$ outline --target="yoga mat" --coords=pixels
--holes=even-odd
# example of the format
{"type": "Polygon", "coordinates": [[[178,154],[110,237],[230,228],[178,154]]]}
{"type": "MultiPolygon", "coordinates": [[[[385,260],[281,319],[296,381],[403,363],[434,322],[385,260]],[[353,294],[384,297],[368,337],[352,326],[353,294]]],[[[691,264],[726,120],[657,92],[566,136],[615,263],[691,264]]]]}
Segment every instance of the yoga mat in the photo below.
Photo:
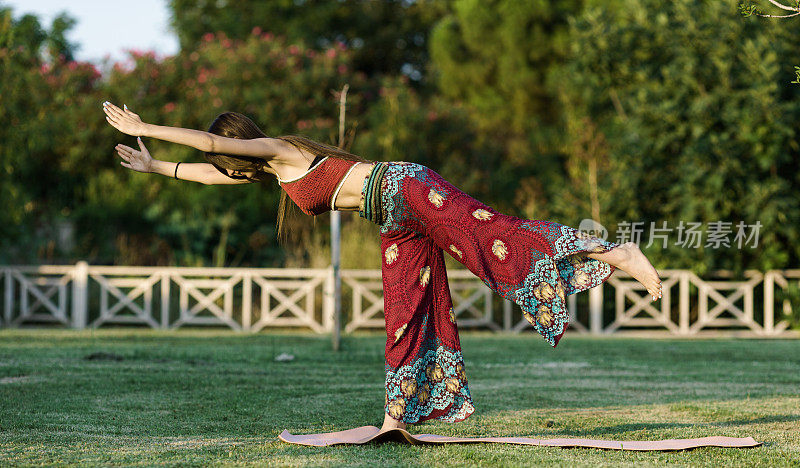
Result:
{"type": "Polygon", "coordinates": [[[343,444],[362,444],[389,441],[406,442],[414,445],[425,444],[460,443],[498,443],[560,447],[576,447],[641,451],[665,451],[684,450],[707,446],[741,448],[747,448],[761,446],[752,437],[740,438],[717,436],[689,439],[673,439],[654,441],[617,441],[573,438],[539,439],[523,437],[454,437],[431,434],[413,434],[398,428],[381,431],[376,426],[363,426],[347,430],[327,433],[294,435],[285,430],[279,435],[279,439],[285,442],[294,444],[319,447],[343,444]]]}

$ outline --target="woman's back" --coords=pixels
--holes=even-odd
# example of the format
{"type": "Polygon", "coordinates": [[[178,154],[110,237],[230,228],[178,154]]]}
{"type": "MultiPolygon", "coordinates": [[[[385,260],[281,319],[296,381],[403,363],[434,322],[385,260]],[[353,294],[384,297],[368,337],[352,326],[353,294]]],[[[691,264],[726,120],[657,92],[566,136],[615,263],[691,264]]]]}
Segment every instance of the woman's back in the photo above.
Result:
{"type": "Polygon", "coordinates": [[[285,142],[284,149],[269,164],[280,185],[305,214],[316,215],[332,209],[345,210],[357,210],[359,206],[363,181],[368,175],[373,163],[371,161],[342,159],[333,155],[319,156],[315,157],[311,152],[281,138],[285,142]]]}
{"type": "Polygon", "coordinates": [[[317,215],[333,209],[336,201],[351,172],[359,165],[359,161],[351,161],[330,157],[322,157],[306,171],[298,176],[287,180],[281,179],[278,175],[278,182],[288,195],[298,206],[303,212],[309,215],[317,215]]]}

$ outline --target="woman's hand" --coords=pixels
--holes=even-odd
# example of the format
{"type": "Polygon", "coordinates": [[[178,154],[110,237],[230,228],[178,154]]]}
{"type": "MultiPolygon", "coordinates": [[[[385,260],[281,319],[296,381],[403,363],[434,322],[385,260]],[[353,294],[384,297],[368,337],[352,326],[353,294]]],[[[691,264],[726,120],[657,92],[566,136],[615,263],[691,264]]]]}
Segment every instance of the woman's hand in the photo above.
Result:
{"type": "Polygon", "coordinates": [[[145,135],[146,125],[139,116],[131,111],[125,105],[123,110],[107,101],[103,103],[103,109],[106,115],[106,120],[116,129],[123,133],[134,136],[141,136],[145,135]]]}
{"type": "Polygon", "coordinates": [[[119,163],[124,167],[126,167],[135,171],[147,173],[153,172],[153,159],[141,140],[139,137],[137,140],[140,150],[136,150],[125,145],[119,144],[115,147],[119,156],[124,160],[119,163]]]}

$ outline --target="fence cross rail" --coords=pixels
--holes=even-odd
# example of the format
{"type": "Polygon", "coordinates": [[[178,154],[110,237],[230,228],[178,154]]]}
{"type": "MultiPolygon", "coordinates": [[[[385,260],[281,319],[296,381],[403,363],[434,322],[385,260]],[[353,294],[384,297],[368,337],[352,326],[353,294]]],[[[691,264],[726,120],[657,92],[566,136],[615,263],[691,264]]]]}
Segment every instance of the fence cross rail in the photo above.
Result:
{"type": "MultiPolygon", "coordinates": [[[[255,333],[270,327],[292,327],[311,330],[317,333],[331,333],[334,325],[334,281],[332,268],[317,269],[156,267],[93,266],[80,262],[75,265],[0,266],[0,294],[3,298],[0,327],[14,327],[29,324],[54,323],[79,329],[117,324],[132,324],[163,329],[192,325],[215,325],[255,333]]],[[[689,336],[716,331],[741,331],[764,337],[786,336],[800,305],[792,302],[789,288],[800,288],[800,269],[761,271],[748,270],[739,278],[726,271],[713,272],[702,278],[689,270],[661,270],[663,296],[660,302],[651,302],[641,285],[619,270],[604,284],[583,293],[567,297],[567,303],[571,319],[570,330],[575,333],[608,334],[626,330],[656,329],[677,336],[689,336]]],[[[460,328],[481,328],[499,332],[517,333],[531,329],[517,306],[501,299],[468,271],[455,269],[448,272],[454,309],[460,328]]],[[[341,327],[347,333],[362,329],[382,329],[384,325],[381,274],[379,270],[341,270],[343,310],[347,313],[341,327]]]]}

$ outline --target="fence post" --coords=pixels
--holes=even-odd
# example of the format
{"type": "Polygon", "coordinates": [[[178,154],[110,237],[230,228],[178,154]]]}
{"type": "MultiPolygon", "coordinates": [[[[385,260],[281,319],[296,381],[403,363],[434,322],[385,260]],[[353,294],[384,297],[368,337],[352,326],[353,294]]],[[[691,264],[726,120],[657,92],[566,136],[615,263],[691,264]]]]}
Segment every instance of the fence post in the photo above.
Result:
{"type": "Polygon", "coordinates": [[[599,284],[599,285],[589,290],[589,302],[590,324],[590,332],[595,335],[602,334],[603,328],[602,318],[603,284],[599,284]]]}
{"type": "Polygon", "coordinates": [[[73,273],[73,286],[72,309],[72,326],[77,329],[82,329],[86,328],[87,322],[87,313],[88,305],[87,301],[88,295],[88,263],[84,261],[79,261],[75,266],[73,273]]]}
{"type": "Polygon", "coordinates": [[[250,331],[252,322],[252,275],[248,273],[243,276],[243,290],[242,313],[242,327],[244,331],[250,331]]]}
{"type": "Polygon", "coordinates": [[[162,329],[169,329],[170,290],[170,285],[171,279],[169,271],[163,271],[161,277],[161,316],[160,325],[162,329]]]}
{"type": "Polygon", "coordinates": [[[767,271],[764,277],[764,330],[767,335],[772,335],[774,332],[774,286],[775,272],[771,271],[767,271]]]}
{"type": "MultiPolygon", "coordinates": [[[[335,334],[334,314],[335,312],[335,277],[333,267],[329,267],[324,283],[322,307],[323,317],[323,328],[330,331],[335,334]]],[[[332,335],[332,346],[338,347],[338,336],[332,335]]]]}
{"type": "Polygon", "coordinates": [[[511,301],[503,299],[503,331],[507,332],[511,332],[511,322],[512,306],[511,301]]]}
{"type": "Polygon", "coordinates": [[[690,293],[689,289],[690,283],[690,278],[686,272],[680,272],[679,289],[679,331],[681,335],[688,335],[690,332],[690,293]]]}
{"type": "Polygon", "coordinates": [[[14,296],[13,285],[13,281],[11,272],[10,268],[6,268],[3,270],[5,277],[5,305],[4,310],[5,322],[7,326],[11,326],[11,321],[14,303],[13,302],[14,296]]]}

